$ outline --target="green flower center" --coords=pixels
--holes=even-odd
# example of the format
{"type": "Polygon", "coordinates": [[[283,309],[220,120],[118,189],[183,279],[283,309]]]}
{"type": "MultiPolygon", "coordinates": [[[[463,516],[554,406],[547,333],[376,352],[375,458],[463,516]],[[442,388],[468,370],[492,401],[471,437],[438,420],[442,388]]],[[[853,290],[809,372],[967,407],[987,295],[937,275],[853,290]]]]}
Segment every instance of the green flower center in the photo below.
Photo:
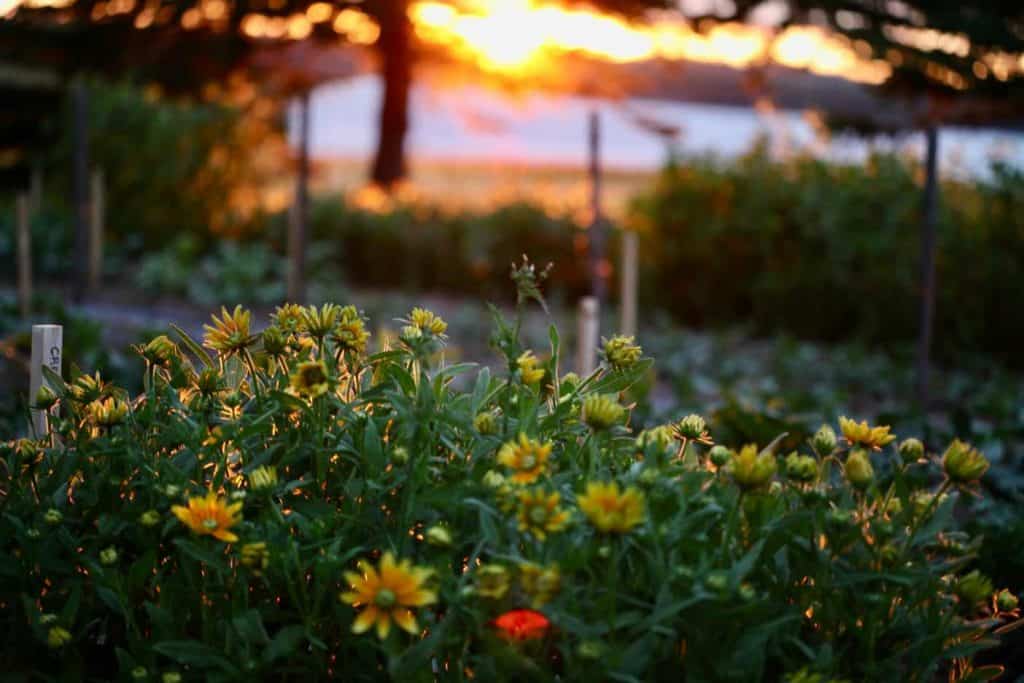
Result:
{"type": "Polygon", "coordinates": [[[526,470],[532,469],[536,466],[537,462],[536,457],[532,454],[524,454],[520,459],[520,468],[526,470]]]}
{"type": "Polygon", "coordinates": [[[375,605],[383,609],[388,609],[394,606],[397,599],[395,593],[389,589],[383,588],[378,591],[374,600],[375,605]]]}
{"type": "Polygon", "coordinates": [[[544,508],[535,506],[530,512],[529,515],[530,520],[535,524],[540,525],[544,524],[548,518],[548,513],[544,508]]]}
{"type": "Polygon", "coordinates": [[[217,529],[219,525],[218,524],[217,520],[210,518],[203,520],[202,525],[205,529],[212,530],[210,531],[217,529]]]}

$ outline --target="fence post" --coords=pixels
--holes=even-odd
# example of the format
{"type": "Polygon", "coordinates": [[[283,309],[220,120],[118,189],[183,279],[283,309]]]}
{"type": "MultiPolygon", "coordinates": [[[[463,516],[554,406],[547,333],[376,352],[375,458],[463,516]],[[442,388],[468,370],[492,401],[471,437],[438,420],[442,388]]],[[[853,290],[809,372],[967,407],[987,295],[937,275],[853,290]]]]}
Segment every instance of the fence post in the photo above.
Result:
{"type": "MultiPolygon", "coordinates": [[[[62,373],[62,338],[63,334],[61,325],[44,324],[32,326],[31,364],[30,369],[30,404],[34,405],[40,388],[45,385],[53,389],[43,375],[41,366],[45,365],[58,375],[62,373]]],[[[41,437],[47,433],[48,413],[42,410],[38,410],[33,407],[31,411],[31,426],[33,434],[37,437],[41,437]]]]}
{"type": "Polygon", "coordinates": [[[290,302],[301,304],[305,302],[306,289],[305,270],[306,245],[308,236],[309,148],[310,109],[310,91],[306,90],[300,96],[298,102],[298,141],[299,153],[295,192],[292,209],[289,214],[288,244],[289,266],[287,284],[287,295],[290,302]]]}
{"type": "Polygon", "coordinates": [[[587,296],[580,299],[578,313],[578,335],[577,368],[578,374],[584,378],[591,374],[596,367],[596,356],[599,339],[599,302],[597,298],[592,296],[587,296]]]}
{"type": "Polygon", "coordinates": [[[588,141],[589,175],[591,195],[591,221],[588,231],[589,252],[592,295],[600,302],[605,299],[606,289],[606,272],[605,229],[602,210],[602,170],[600,154],[601,134],[599,112],[595,109],[590,113],[589,120],[588,141]]]}
{"type": "Polygon", "coordinates": [[[18,194],[16,201],[17,284],[17,295],[20,313],[23,318],[28,318],[31,312],[32,294],[31,231],[30,233],[29,197],[25,194],[18,194]]]}
{"type": "Polygon", "coordinates": [[[101,168],[94,168],[91,177],[91,218],[89,226],[90,234],[88,255],[89,259],[88,276],[88,288],[93,291],[99,288],[102,278],[103,256],[103,235],[105,227],[105,200],[104,175],[101,168]]]}
{"type": "Polygon", "coordinates": [[[626,336],[635,336],[637,332],[637,323],[638,297],[637,290],[638,268],[638,256],[637,233],[631,230],[622,230],[622,254],[620,304],[621,311],[620,332],[626,336]]]}

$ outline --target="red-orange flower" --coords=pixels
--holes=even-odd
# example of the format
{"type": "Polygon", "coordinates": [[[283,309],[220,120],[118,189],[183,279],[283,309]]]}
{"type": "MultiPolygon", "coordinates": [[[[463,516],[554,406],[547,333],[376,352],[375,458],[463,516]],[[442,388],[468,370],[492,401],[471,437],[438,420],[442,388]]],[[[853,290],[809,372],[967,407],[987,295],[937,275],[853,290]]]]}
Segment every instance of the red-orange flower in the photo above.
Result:
{"type": "Polygon", "coordinates": [[[521,641],[539,639],[545,635],[550,626],[550,622],[542,613],[527,609],[519,609],[506,612],[495,619],[493,623],[502,637],[510,640],[521,641]]]}

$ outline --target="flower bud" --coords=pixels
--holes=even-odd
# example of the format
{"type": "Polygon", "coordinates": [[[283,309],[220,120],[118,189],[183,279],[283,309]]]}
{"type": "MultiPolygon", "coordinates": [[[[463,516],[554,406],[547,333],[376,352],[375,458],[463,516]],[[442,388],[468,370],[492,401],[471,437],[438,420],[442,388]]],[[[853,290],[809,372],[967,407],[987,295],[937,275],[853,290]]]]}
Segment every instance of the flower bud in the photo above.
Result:
{"type": "Polygon", "coordinates": [[[58,619],[57,615],[50,613],[45,613],[40,616],[40,624],[45,626],[50,625],[56,623],[58,619]]]}
{"type": "Polygon", "coordinates": [[[924,445],[919,439],[913,438],[907,438],[900,443],[898,447],[898,452],[903,462],[908,464],[919,461],[924,457],[924,445]]]}
{"type": "Polygon", "coordinates": [[[1003,589],[996,595],[996,605],[999,611],[1004,612],[1009,612],[1015,610],[1019,604],[1019,598],[1007,589],[1003,589]]]}
{"type": "Polygon", "coordinates": [[[745,582],[740,585],[738,593],[740,598],[745,602],[751,602],[756,596],[756,589],[749,583],[745,582]]]}
{"type": "Polygon", "coordinates": [[[728,473],[736,484],[744,491],[750,491],[767,486],[777,470],[777,463],[774,455],[770,452],[759,453],[756,445],[748,444],[741,449],[740,453],[732,457],[728,464],[728,473]]]}
{"type": "Polygon", "coordinates": [[[445,527],[441,525],[433,525],[426,530],[425,535],[426,541],[431,545],[439,547],[448,547],[452,545],[452,539],[450,531],[445,527]]]}
{"type": "Polygon", "coordinates": [[[281,329],[276,326],[270,326],[263,331],[262,337],[263,349],[270,356],[274,357],[283,355],[287,349],[287,339],[281,329]]]}
{"type": "Polygon", "coordinates": [[[721,468],[728,464],[733,454],[729,449],[722,445],[719,444],[712,447],[709,452],[709,459],[717,468],[721,468]]]}
{"type": "Polygon", "coordinates": [[[993,591],[992,581],[978,570],[973,571],[959,578],[954,587],[954,592],[967,607],[973,607],[979,603],[988,599],[993,591]]]}
{"type": "Polygon", "coordinates": [[[818,455],[823,457],[831,454],[835,449],[837,445],[837,437],[832,427],[826,424],[821,426],[812,438],[811,443],[813,449],[818,455]]]}
{"type": "Polygon", "coordinates": [[[69,643],[72,639],[71,633],[62,627],[58,626],[54,626],[48,631],[47,638],[47,643],[50,648],[54,649],[58,649],[69,643]]]}
{"type": "Polygon", "coordinates": [[[728,575],[722,571],[714,571],[705,578],[705,585],[710,589],[716,592],[724,592],[728,587],[728,575]]]}
{"type": "Polygon", "coordinates": [[[58,510],[54,508],[51,508],[46,511],[43,518],[45,523],[52,526],[60,525],[63,520],[63,514],[58,510]]]}
{"type": "Polygon", "coordinates": [[[500,473],[494,470],[489,470],[484,475],[482,480],[483,484],[489,488],[497,489],[504,485],[505,481],[505,477],[500,473]]]}
{"type": "Polygon", "coordinates": [[[691,440],[700,439],[706,437],[706,421],[699,415],[695,414],[691,414],[681,419],[676,428],[679,437],[691,440]]]}
{"type": "Polygon", "coordinates": [[[953,441],[947,449],[943,457],[942,462],[945,473],[951,481],[962,484],[976,481],[982,477],[989,467],[989,463],[985,456],[969,444],[958,440],[953,441]]]}
{"type": "Polygon", "coordinates": [[[577,649],[577,654],[581,659],[592,660],[598,660],[602,658],[605,652],[605,647],[600,641],[592,640],[585,640],[580,643],[577,649]]]}
{"type": "Polygon", "coordinates": [[[146,344],[142,350],[142,355],[148,362],[156,365],[160,365],[165,363],[178,353],[177,346],[165,335],[159,335],[146,344]]]}
{"type": "Polygon", "coordinates": [[[642,355],[642,348],[634,343],[634,337],[617,335],[604,341],[603,350],[604,361],[614,370],[619,371],[628,369],[634,366],[642,355]]]}
{"type": "Polygon", "coordinates": [[[401,340],[408,342],[413,342],[419,339],[423,336],[423,331],[418,327],[414,325],[407,325],[402,327],[400,334],[401,340]]]}
{"type": "Polygon", "coordinates": [[[272,466],[263,465],[253,470],[249,475],[249,483],[251,488],[257,492],[265,492],[276,488],[279,480],[276,468],[272,466]]]}
{"type": "Polygon", "coordinates": [[[118,559],[118,553],[115,547],[112,546],[100,551],[99,558],[102,565],[107,566],[115,564],[118,559]]]}
{"type": "Polygon", "coordinates": [[[658,480],[660,476],[660,472],[656,469],[652,467],[646,467],[640,474],[638,478],[640,484],[648,487],[654,485],[658,480]]]}
{"type": "Polygon", "coordinates": [[[503,566],[495,564],[485,564],[477,569],[475,573],[475,585],[477,594],[487,598],[500,599],[505,596],[509,589],[509,577],[507,569],[503,566]]]}
{"type": "Polygon", "coordinates": [[[148,676],[148,671],[145,667],[141,666],[135,666],[131,671],[131,676],[133,680],[145,680],[148,676]]]}
{"type": "Polygon", "coordinates": [[[561,389],[563,393],[567,393],[571,392],[580,385],[581,379],[575,372],[568,372],[562,377],[561,384],[561,389]]]}
{"type": "Polygon", "coordinates": [[[182,678],[179,672],[174,671],[165,672],[162,676],[162,683],[181,683],[182,678]]]}
{"type": "Polygon", "coordinates": [[[178,496],[181,492],[181,488],[178,486],[173,484],[169,484],[164,487],[164,494],[169,498],[174,498],[178,496]]]}
{"type": "Polygon", "coordinates": [[[400,465],[404,465],[408,463],[409,459],[409,451],[404,447],[398,446],[392,452],[392,459],[395,464],[400,465]]]}
{"type": "Polygon", "coordinates": [[[487,436],[496,434],[498,430],[498,423],[496,415],[490,411],[484,411],[477,414],[474,419],[474,428],[479,434],[487,436]]]}
{"type": "Polygon", "coordinates": [[[153,509],[151,509],[144,512],[139,518],[139,523],[144,527],[149,528],[159,524],[161,518],[159,512],[153,509]]]}
{"type": "Polygon", "coordinates": [[[56,395],[47,385],[43,384],[40,387],[36,395],[34,405],[35,409],[46,411],[53,407],[56,403],[58,399],[56,395]]]}
{"type": "Polygon", "coordinates": [[[611,557],[611,547],[605,544],[600,546],[597,551],[597,555],[602,559],[607,559],[611,557]]]}
{"type": "Polygon", "coordinates": [[[636,447],[641,451],[645,451],[651,445],[655,445],[659,452],[665,451],[672,445],[673,437],[671,426],[666,425],[662,425],[642,431],[636,438],[636,447]]]}
{"type": "Polygon", "coordinates": [[[800,482],[809,482],[815,480],[818,475],[818,470],[817,461],[813,457],[792,452],[787,457],[785,461],[786,476],[792,480],[800,482]]]}
{"type": "Polygon", "coordinates": [[[844,466],[844,474],[851,485],[858,489],[866,489],[874,481],[874,470],[866,451],[860,449],[856,449],[850,453],[844,466]]]}

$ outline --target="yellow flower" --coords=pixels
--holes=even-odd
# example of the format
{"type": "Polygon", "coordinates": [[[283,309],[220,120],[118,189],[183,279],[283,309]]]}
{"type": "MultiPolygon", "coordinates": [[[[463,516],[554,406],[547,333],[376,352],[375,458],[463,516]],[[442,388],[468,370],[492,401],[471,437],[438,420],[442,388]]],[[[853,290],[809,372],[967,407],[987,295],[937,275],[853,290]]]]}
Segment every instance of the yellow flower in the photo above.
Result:
{"type": "Polygon", "coordinates": [[[850,445],[857,444],[877,451],[883,446],[895,440],[896,436],[889,433],[891,426],[884,426],[870,427],[866,421],[859,422],[842,416],[839,419],[841,430],[845,438],[850,445]]]}
{"type": "Polygon", "coordinates": [[[362,354],[366,348],[369,334],[365,328],[365,323],[354,306],[347,306],[341,310],[341,319],[332,336],[333,340],[341,351],[349,351],[362,354]]]}
{"type": "Polygon", "coordinates": [[[294,393],[301,396],[313,398],[325,394],[329,387],[327,366],[321,361],[307,361],[299,364],[296,370],[290,377],[290,387],[294,393]]]}
{"type": "Polygon", "coordinates": [[[586,493],[578,498],[578,504],[581,510],[595,527],[605,533],[625,533],[643,522],[645,515],[645,500],[642,492],[634,487],[628,487],[622,492],[616,482],[591,482],[587,484],[586,493]]]}
{"type": "Polygon", "coordinates": [[[128,412],[128,406],[125,402],[111,397],[105,399],[93,401],[88,407],[89,414],[91,418],[97,425],[105,427],[111,427],[123,422],[128,412]]]}
{"type": "Polygon", "coordinates": [[[253,570],[256,575],[260,574],[262,570],[266,569],[269,563],[269,553],[265,542],[255,542],[244,544],[241,549],[241,554],[240,561],[242,565],[253,570]]]}
{"type": "Polygon", "coordinates": [[[519,530],[533,535],[543,541],[548,533],[553,533],[563,530],[569,522],[570,514],[568,510],[563,510],[559,505],[561,498],[558,492],[546,493],[541,487],[531,490],[521,491],[518,496],[519,501],[518,520],[519,530]]]}
{"type": "Polygon", "coordinates": [[[149,362],[155,364],[162,364],[168,361],[172,357],[178,355],[178,347],[165,335],[159,335],[153,339],[143,347],[141,347],[141,355],[149,362]]]}
{"type": "Polygon", "coordinates": [[[229,505],[225,498],[219,496],[211,490],[205,497],[199,498],[192,497],[187,500],[187,507],[179,505],[172,506],[171,510],[180,521],[191,529],[195,533],[201,535],[211,535],[219,540],[227,542],[234,542],[238,540],[237,536],[228,530],[241,520],[242,502],[237,502],[229,505]]]}
{"type": "Polygon", "coordinates": [[[223,306],[220,320],[216,315],[212,315],[213,325],[204,325],[204,343],[207,347],[226,354],[236,353],[242,350],[251,342],[250,331],[251,312],[237,305],[231,314],[223,306]]]}
{"type": "Polygon", "coordinates": [[[429,568],[414,567],[408,559],[397,563],[392,553],[385,552],[377,569],[364,560],[358,563],[360,574],[345,571],[345,578],[353,590],[340,594],[339,599],[357,608],[363,608],[351,626],[354,633],[363,633],[375,624],[377,636],[383,640],[389,635],[391,622],[413,635],[419,630],[411,608],[434,604],[437,600],[436,592],[425,589],[424,584],[433,572],[429,568]]]}
{"type": "Polygon", "coordinates": [[[545,369],[542,367],[537,367],[539,362],[532,351],[527,350],[519,356],[516,363],[520,373],[523,383],[529,386],[538,385],[545,375],[545,369]]]}
{"type": "Polygon", "coordinates": [[[447,331],[447,324],[443,319],[427,309],[417,307],[412,309],[408,320],[411,325],[416,327],[422,332],[429,333],[439,337],[447,331]]]}
{"type": "Polygon", "coordinates": [[[493,564],[487,564],[477,568],[474,576],[477,595],[498,600],[504,597],[509,589],[509,579],[508,572],[504,566],[493,564]]]}
{"type": "Polygon", "coordinates": [[[314,338],[321,339],[334,331],[337,325],[341,310],[337,304],[325,303],[319,309],[315,306],[310,306],[303,309],[303,320],[306,331],[314,338]]]}
{"type": "Polygon", "coordinates": [[[255,468],[249,475],[249,483],[251,488],[256,491],[261,491],[270,489],[276,487],[278,480],[278,474],[275,467],[265,465],[255,468]]]}
{"type": "Polygon", "coordinates": [[[79,403],[86,404],[90,403],[100,398],[105,392],[106,386],[100,376],[99,372],[96,372],[94,376],[83,374],[75,378],[68,388],[69,393],[71,398],[79,403]]]}
{"type": "Polygon", "coordinates": [[[616,336],[603,341],[603,353],[606,363],[614,370],[621,371],[629,368],[636,364],[642,354],[642,348],[634,343],[634,336],[616,336]]]}
{"type": "Polygon", "coordinates": [[[777,460],[772,452],[759,453],[757,446],[753,444],[746,444],[739,453],[730,458],[726,466],[728,473],[736,484],[743,490],[753,490],[766,486],[775,474],[777,469],[777,460]]]}
{"type": "Polygon", "coordinates": [[[552,443],[542,444],[536,440],[530,439],[521,433],[518,441],[511,441],[504,444],[498,452],[497,460],[502,465],[515,471],[510,478],[515,484],[527,484],[535,482],[545,469],[552,449],[552,443]]]}
{"type": "Polygon", "coordinates": [[[545,567],[529,562],[524,562],[518,565],[521,586],[523,591],[530,600],[532,608],[536,609],[549,602],[560,591],[561,581],[559,566],[555,564],[545,567]]]}
{"type": "Polygon", "coordinates": [[[304,308],[300,305],[291,303],[287,303],[276,308],[271,317],[273,323],[282,330],[289,333],[295,333],[305,331],[304,308]]]}
{"type": "Polygon", "coordinates": [[[594,430],[601,430],[606,429],[622,421],[626,411],[625,407],[618,403],[614,395],[606,395],[590,394],[583,399],[582,409],[584,422],[594,430]]]}

